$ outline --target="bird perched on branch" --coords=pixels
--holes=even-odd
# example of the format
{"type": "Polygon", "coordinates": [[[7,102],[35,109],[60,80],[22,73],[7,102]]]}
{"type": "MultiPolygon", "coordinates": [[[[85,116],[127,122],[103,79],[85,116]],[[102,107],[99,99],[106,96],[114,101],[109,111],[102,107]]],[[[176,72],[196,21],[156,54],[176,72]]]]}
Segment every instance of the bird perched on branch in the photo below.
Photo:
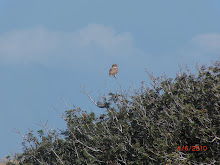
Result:
{"type": "Polygon", "coordinates": [[[114,76],[116,79],[116,75],[118,72],[118,65],[117,64],[113,64],[111,69],[109,71],[109,76],[114,76]]]}

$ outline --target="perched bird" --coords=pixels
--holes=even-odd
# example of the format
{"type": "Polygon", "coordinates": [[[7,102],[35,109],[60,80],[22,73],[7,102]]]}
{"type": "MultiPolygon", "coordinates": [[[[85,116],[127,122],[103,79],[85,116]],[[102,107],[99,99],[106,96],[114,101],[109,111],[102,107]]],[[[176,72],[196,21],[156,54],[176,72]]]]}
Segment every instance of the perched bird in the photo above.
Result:
{"type": "Polygon", "coordinates": [[[116,79],[116,75],[118,72],[118,65],[117,64],[113,64],[111,69],[109,71],[109,76],[114,76],[116,79]]]}

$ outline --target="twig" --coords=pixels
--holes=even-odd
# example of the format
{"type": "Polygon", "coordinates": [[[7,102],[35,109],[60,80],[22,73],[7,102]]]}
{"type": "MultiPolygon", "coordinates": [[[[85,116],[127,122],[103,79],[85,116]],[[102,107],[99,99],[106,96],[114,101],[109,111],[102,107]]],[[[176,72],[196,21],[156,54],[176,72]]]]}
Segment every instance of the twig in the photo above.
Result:
{"type": "Polygon", "coordinates": [[[81,86],[83,90],[85,93],[93,103],[97,106],[99,106],[97,104],[88,93],[85,89],[86,88],[81,86]]]}

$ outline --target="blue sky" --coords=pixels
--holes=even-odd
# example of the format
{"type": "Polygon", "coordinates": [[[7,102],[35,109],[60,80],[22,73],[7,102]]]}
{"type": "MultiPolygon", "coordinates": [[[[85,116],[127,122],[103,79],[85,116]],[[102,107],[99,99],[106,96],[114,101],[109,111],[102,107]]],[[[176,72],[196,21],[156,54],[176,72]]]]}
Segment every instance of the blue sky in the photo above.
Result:
{"type": "Polygon", "coordinates": [[[161,76],[164,72],[170,77],[174,77],[178,70],[178,65],[187,64],[194,72],[195,64],[210,64],[210,60],[219,60],[220,54],[220,0],[186,0],[182,1],[170,0],[160,0],[156,1],[142,0],[137,1],[127,0],[117,1],[83,0],[77,1],[67,0],[63,1],[55,0],[40,0],[36,1],[24,0],[0,0],[0,7],[0,83],[0,113],[0,159],[12,153],[21,152],[22,138],[13,131],[17,129],[24,133],[31,129],[37,130],[42,128],[37,124],[48,121],[48,126],[54,128],[65,128],[65,124],[52,107],[56,108],[60,113],[64,113],[67,109],[61,98],[64,98],[70,107],[77,106],[90,112],[102,113],[102,110],[96,108],[82,91],[81,86],[85,86],[92,97],[97,100],[99,95],[108,92],[106,85],[113,91],[119,88],[114,78],[108,76],[109,69],[113,63],[117,63],[119,67],[118,79],[125,90],[130,86],[139,87],[142,81],[146,81],[146,85],[151,84],[144,69],[148,69],[157,76],[161,76]]]}

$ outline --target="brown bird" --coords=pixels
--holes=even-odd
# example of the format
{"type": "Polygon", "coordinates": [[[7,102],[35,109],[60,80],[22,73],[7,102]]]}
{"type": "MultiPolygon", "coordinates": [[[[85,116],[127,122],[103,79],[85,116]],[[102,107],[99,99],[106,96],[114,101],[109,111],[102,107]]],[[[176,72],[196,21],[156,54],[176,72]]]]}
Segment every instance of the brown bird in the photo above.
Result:
{"type": "Polygon", "coordinates": [[[109,76],[114,76],[116,79],[116,75],[118,72],[118,65],[117,64],[113,64],[111,69],[109,71],[109,76]]]}

